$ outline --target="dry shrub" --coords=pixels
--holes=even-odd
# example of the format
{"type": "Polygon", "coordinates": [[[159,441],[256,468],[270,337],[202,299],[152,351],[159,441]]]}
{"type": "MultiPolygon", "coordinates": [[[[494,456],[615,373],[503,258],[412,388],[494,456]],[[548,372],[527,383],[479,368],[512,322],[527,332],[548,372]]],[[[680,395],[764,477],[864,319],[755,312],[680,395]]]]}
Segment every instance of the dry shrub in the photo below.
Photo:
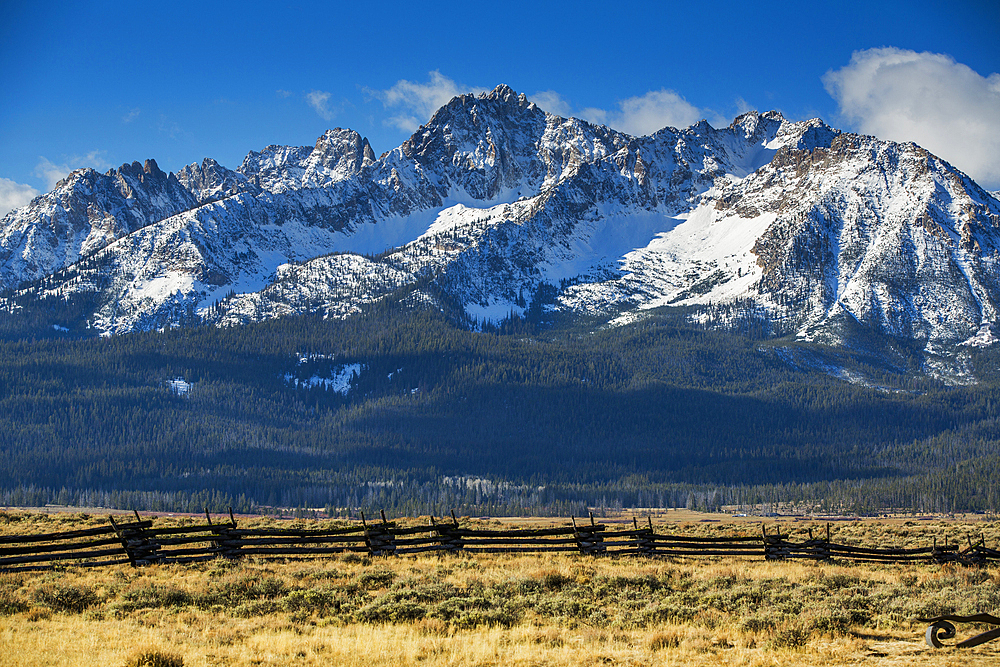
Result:
{"type": "Polygon", "coordinates": [[[421,635],[432,636],[445,636],[449,634],[449,624],[438,618],[422,618],[414,624],[416,629],[421,635]]]}
{"type": "Polygon", "coordinates": [[[114,606],[115,610],[124,613],[132,612],[142,609],[169,608],[173,607],[180,608],[186,607],[194,601],[191,594],[174,586],[159,584],[152,582],[144,581],[131,585],[119,594],[119,599],[114,606]]]}
{"type": "Polygon", "coordinates": [[[607,644],[609,637],[606,631],[594,628],[589,628],[581,633],[585,643],[591,644],[595,643],[600,644],[607,644]]]}
{"type": "Polygon", "coordinates": [[[777,623],[774,615],[763,613],[758,613],[743,618],[740,623],[740,629],[746,633],[758,633],[770,631],[777,623]]]}
{"type": "Polygon", "coordinates": [[[92,588],[85,586],[50,584],[46,584],[34,591],[33,597],[35,602],[47,606],[56,611],[61,611],[73,613],[81,613],[90,606],[98,602],[99,598],[92,588]]]}
{"type": "Polygon", "coordinates": [[[801,617],[806,626],[819,632],[833,636],[838,636],[848,634],[854,624],[851,612],[841,608],[819,608],[801,617]]]}
{"type": "Polygon", "coordinates": [[[41,621],[50,619],[52,615],[52,610],[44,607],[33,607],[27,611],[26,616],[27,620],[32,621],[41,621]]]}
{"type": "Polygon", "coordinates": [[[700,635],[686,637],[682,642],[681,647],[685,650],[697,653],[708,653],[716,651],[719,648],[710,638],[700,635]]]}
{"type": "Polygon", "coordinates": [[[241,643],[246,639],[246,635],[238,629],[234,629],[223,625],[208,631],[205,636],[207,640],[211,645],[220,646],[232,646],[241,643]]]}
{"type": "Polygon", "coordinates": [[[125,667],[183,667],[183,659],[180,655],[156,650],[144,650],[135,654],[126,660],[125,667]]]}
{"type": "Polygon", "coordinates": [[[371,564],[371,560],[369,556],[356,553],[346,553],[340,557],[341,562],[348,564],[358,564],[363,566],[367,566],[371,564]]]}
{"type": "Polygon", "coordinates": [[[390,586],[396,577],[395,573],[389,570],[378,570],[380,571],[367,572],[360,575],[357,579],[357,584],[363,588],[370,590],[380,589],[390,586]]]}
{"type": "Polygon", "coordinates": [[[648,638],[646,644],[650,651],[656,651],[675,648],[679,647],[682,639],[679,633],[675,630],[671,630],[654,633],[648,638]]]}
{"type": "Polygon", "coordinates": [[[538,577],[542,585],[546,590],[553,591],[559,591],[566,585],[574,582],[574,578],[568,576],[556,570],[547,570],[539,573],[538,577]]]}
{"type": "Polygon", "coordinates": [[[551,647],[560,647],[565,645],[565,641],[559,628],[550,627],[539,631],[531,637],[531,641],[535,644],[551,647]]]}
{"type": "Polygon", "coordinates": [[[768,643],[773,648],[780,648],[799,649],[805,647],[810,638],[810,631],[800,623],[794,622],[792,623],[787,623],[775,629],[768,643]]]}
{"type": "Polygon", "coordinates": [[[17,597],[17,595],[10,591],[0,590],[0,615],[10,615],[23,612],[28,609],[27,603],[17,597]]]}

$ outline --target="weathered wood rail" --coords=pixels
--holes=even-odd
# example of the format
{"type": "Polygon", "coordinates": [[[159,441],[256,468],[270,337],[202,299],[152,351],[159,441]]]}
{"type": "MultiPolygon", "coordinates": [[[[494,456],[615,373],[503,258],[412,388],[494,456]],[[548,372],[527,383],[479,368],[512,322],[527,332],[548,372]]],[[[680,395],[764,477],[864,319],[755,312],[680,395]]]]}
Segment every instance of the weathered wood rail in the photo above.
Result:
{"type": "Polygon", "coordinates": [[[898,563],[918,562],[978,565],[1000,561],[1000,550],[987,547],[984,539],[960,549],[956,543],[913,548],[871,548],[832,543],[828,535],[799,542],[789,542],[789,536],[765,531],[759,536],[708,537],[657,533],[650,520],[645,527],[634,520],[631,528],[611,529],[595,521],[592,515],[589,520],[551,528],[487,529],[460,526],[453,513],[450,521],[431,518],[429,525],[403,527],[387,520],[383,512],[379,522],[332,528],[240,528],[231,510],[227,521],[213,523],[207,512],[205,524],[181,526],[159,526],[135,513],[127,521],[110,516],[109,526],[45,534],[0,536],[0,571],[37,570],[63,566],[86,567],[127,564],[135,566],[202,561],[217,558],[266,557],[321,557],[354,552],[383,557],[435,552],[458,553],[539,553],[556,552],[661,558],[696,557],[746,557],[770,560],[800,559],[898,563]]]}
{"type": "MultiPolygon", "coordinates": [[[[70,562],[77,567],[90,567],[132,563],[116,527],[108,526],[87,529],[32,535],[14,535],[0,537],[0,571],[14,571],[47,568],[53,563],[70,562]]],[[[128,523],[121,526],[130,530],[140,528],[139,524],[128,523]]],[[[140,527],[151,527],[151,521],[142,521],[140,527]]]]}

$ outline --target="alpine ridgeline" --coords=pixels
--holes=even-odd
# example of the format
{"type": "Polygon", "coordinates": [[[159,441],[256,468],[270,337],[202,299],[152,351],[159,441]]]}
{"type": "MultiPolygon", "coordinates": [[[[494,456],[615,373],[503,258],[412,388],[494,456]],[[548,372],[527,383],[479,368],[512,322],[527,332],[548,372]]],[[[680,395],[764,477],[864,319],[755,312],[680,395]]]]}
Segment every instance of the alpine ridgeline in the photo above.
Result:
{"type": "Polygon", "coordinates": [[[916,342],[927,351],[993,343],[1000,302],[1000,203],[966,175],[912,143],[895,143],[835,130],[818,119],[791,123],[776,112],[742,114],[723,130],[706,123],[635,137],[578,119],[551,115],[503,84],[487,94],[455,97],[399,147],[377,158],[366,140],[352,130],[331,129],[309,147],[272,146],[250,153],[235,172],[210,159],[167,175],[151,159],[106,172],[77,169],[48,193],[3,217],[0,233],[0,307],[14,318],[21,312],[53,312],[66,321],[37,320],[46,326],[105,335],[203,322],[231,325],[304,312],[340,318],[409,285],[411,304],[458,303],[472,325],[530,311],[599,314],[611,323],[629,322],[658,306],[687,306],[685,316],[708,326],[727,327],[750,321],[764,334],[838,344],[858,330],[916,342]],[[42,306],[71,303],[72,309],[42,306]]]}

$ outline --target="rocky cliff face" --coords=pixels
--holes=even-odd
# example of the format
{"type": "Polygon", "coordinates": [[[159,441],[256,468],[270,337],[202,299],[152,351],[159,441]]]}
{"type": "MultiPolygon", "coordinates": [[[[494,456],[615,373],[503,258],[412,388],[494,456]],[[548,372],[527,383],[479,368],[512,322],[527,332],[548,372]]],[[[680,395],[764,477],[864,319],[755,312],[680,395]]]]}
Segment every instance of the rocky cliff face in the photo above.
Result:
{"type": "Polygon", "coordinates": [[[2,305],[12,314],[33,300],[87,294],[95,306],[88,319],[92,330],[113,333],[206,320],[228,325],[308,311],[341,317],[403,286],[429,281],[478,320],[523,313],[540,292],[556,293],[547,307],[630,320],[657,306],[684,305],[724,326],[720,305],[752,311],[773,333],[836,343],[843,322],[929,346],[991,342],[1000,302],[1000,203],[963,174],[919,147],[839,132],[820,121],[790,122],[775,112],[745,114],[719,130],[704,122],[637,138],[583,121],[550,115],[504,85],[489,93],[456,97],[399,147],[376,159],[367,141],[351,130],[331,129],[309,147],[269,147],[250,154],[234,172],[209,159],[168,176],[148,160],[102,174],[80,169],[50,193],[5,216],[0,232],[0,277],[8,290],[2,305]]]}
{"type": "Polygon", "coordinates": [[[845,316],[878,331],[903,338],[950,344],[965,342],[993,326],[997,315],[998,203],[967,177],[915,145],[882,142],[871,137],[839,134],[812,148],[785,146],[764,166],[743,179],[724,182],[689,213],[678,217],[678,225],[649,245],[626,256],[624,276],[614,284],[642,306],[706,304],[749,298],[765,311],[778,333],[795,333],[805,339],[832,334],[828,327],[845,316]]]}
{"type": "Polygon", "coordinates": [[[177,174],[177,179],[195,198],[198,204],[205,204],[220,200],[230,196],[245,192],[256,195],[260,193],[261,188],[248,180],[242,173],[232,171],[221,165],[211,158],[205,158],[200,165],[192,164],[185,167],[177,174]]]}
{"type": "Polygon", "coordinates": [[[134,162],[102,174],[92,169],[77,170],[58,183],[53,191],[36,198],[27,206],[8,213],[0,225],[0,287],[12,287],[24,281],[37,279],[71,264],[105,246],[112,241],[152,223],[196,206],[198,200],[171,174],[164,174],[151,159],[142,164],[134,162]]]}
{"type": "Polygon", "coordinates": [[[319,137],[313,147],[269,146],[260,152],[250,152],[237,171],[256,186],[273,193],[279,193],[306,188],[318,188],[356,176],[362,169],[375,163],[375,156],[367,140],[354,131],[336,128],[319,137]]]}

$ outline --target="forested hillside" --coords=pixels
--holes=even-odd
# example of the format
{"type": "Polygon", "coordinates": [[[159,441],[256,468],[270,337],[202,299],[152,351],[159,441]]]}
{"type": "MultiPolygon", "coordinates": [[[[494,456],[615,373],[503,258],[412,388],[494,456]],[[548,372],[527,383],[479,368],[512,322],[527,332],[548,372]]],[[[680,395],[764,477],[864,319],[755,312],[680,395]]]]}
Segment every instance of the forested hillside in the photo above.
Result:
{"type": "Polygon", "coordinates": [[[588,506],[667,506],[814,500],[860,512],[893,507],[932,511],[997,509],[1000,462],[997,393],[990,370],[998,367],[999,353],[979,350],[971,359],[979,385],[951,388],[905,368],[905,350],[894,367],[864,355],[694,328],[677,310],[662,310],[632,325],[613,328],[519,320],[482,333],[453,325],[456,315],[433,308],[400,308],[411,295],[402,294],[345,321],[303,316],[228,328],[205,326],[85,340],[25,338],[10,329],[0,347],[0,504],[78,503],[149,509],[252,509],[257,506],[326,507],[343,512],[384,508],[401,512],[581,513],[588,506]],[[794,361],[833,354],[878,387],[852,384],[794,361]]]}

